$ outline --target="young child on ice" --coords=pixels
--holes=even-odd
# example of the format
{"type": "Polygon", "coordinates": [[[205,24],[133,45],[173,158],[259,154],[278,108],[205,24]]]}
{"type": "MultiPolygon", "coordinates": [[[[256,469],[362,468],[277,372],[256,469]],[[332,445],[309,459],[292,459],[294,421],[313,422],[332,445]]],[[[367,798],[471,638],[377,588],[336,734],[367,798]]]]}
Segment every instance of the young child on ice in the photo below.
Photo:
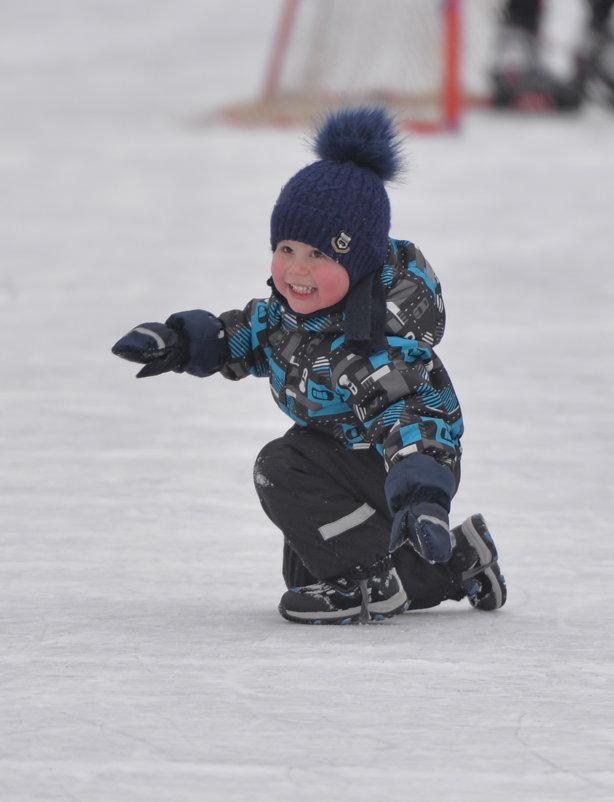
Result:
{"type": "Polygon", "coordinates": [[[254,468],[255,487],[264,511],[284,535],[283,575],[287,588],[278,607],[282,616],[293,622],[340,624],[374,620],[467,597],[472,606],[486,611],[501,607],[506,599],[506,585],[498,567],[496,547],[480,514],[449,530],[449,509],[460,479],[462,419],[458,401],[444,366],[432,349],[443,336],[445,317],[439,282],[427,261],[412,242],[389,238],[390,206],[384,183],[398,174],[400,145],[391,118],[381,109],[358,108],[330,115],[316,135],[315,150],[319,160],[301,169],[283,188],[271,215],[271,296],[217,316],[200,309],[173,314],[165,323],[144,323],[128,333],[113,347],[113,353],[146,366],[136,375],[143,377],[173,371],[204,377],[217,372],[234,381],[250,375],[268,377],[275,402],[295,423],[285,435],[263,447],[254,468]]]}

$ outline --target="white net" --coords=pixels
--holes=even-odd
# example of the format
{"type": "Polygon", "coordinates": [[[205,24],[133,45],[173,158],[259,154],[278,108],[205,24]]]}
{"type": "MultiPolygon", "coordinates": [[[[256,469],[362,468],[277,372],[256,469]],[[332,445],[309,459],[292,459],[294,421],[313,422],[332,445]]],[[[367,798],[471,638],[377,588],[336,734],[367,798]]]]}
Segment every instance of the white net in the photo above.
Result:
{"type": "MultiPolygon", "coordinates": [[[[442,123],[450,79],[449,67],[451,52],[449,5],[443,0],[300,0],[291,5],[291,24],[276,41],[262,98],[227,111],[228,118],[241,122],[291,124],[311,118],[325,109],[364,102],[385,104],[409,123],[435,128],[442,123]]],[[[460,9],[460,47],[457,79],[462,97],[474,103],[485,94],[486,78],[501,0],[464,0],[456,4],[460,9]]]]}
{"type": "Polygon", "coordinates": [[[413,3],[402,0],[370,0],[363,2],[352,0],[303,0],[298,6],[297,17],[289,43],[279,87],[280,94],[295,92],[332,94],[393,92],[399,94],[433,92],[441,87],[442,60],[438,51],[442,46],[442,15],[434,8],[439,3],[423,2],[408,15],[413,3]]]}

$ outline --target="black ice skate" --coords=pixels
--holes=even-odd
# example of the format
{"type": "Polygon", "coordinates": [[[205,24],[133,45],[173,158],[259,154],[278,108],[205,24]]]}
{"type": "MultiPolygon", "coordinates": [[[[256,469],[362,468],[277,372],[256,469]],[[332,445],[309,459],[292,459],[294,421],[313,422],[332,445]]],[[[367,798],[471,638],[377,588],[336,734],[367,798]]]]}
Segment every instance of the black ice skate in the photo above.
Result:
{"type": "Polygon", "coordinates": [[[580,106],[582,96],[576,81],[564,81],[557,78],[548,70],[539,57],[539,42],[536,34],[520,27],[511,25],[503,27],[500,33],[496,58],[491,74],[491,105],[496,108],[535,112],[575,110],[580,106]]]}
{"type": "Polygon", "coordinates": [[[555,78],[542,71],[533,71],[525,73],[509,73],[493,74],[491,103],[494,108],[531,112],[564,111],[574,111],[580,106],[582,95],[575,83],[566,83],[555,78]]]}
{"type": "Polygon", "coordinates": [[[458,550],[468,566],[462,575],[462,584],[466,591],[470,604],[477,609],[491,611],[502,607],[507,597],[506,583],[498,564],[498,553],[483,516],[477,513],[452,530],[456,538],[458,550]]]}
{"type": "Polygon", "coordinates": [[[370,620],[377,621],[393,616],[404,611],[407,607],[407,597],[395,569],[390,569],[379,575],[360,580],[342,577],[327,581],[290,589],[282,597],[279,607],[280,614],[286,619],[292,622],[314,624],[339,624],[366,623],[370,620]]]}

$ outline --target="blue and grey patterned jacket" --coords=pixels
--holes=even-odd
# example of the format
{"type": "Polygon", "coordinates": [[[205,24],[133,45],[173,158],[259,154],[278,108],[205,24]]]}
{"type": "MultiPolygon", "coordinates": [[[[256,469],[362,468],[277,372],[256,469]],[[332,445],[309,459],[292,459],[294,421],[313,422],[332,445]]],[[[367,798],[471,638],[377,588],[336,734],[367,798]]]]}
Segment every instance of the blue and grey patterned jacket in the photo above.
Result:
{"type": "Polygon", "coordinates": [[[438,279],[420,251],[409,241],[390,240],[387,263],[378,274],[386,293],[387,312],[386,329],[387,348],[366,357],[352,353],[345,345],[343,310],[305,316],[296,315],[275,292],[268,300],[254,299],[244,309],[225,312],[219,316],[223,323],[230,352],[220,371],[226,378],[237,380],[247,376],[268,377],[274,398],[279,407],[300,426],[310,426],[328,434],[352,449],[376,448],[390,466],[412,452],[422,452],[453,468],[460,455],[463,426],[459,403],[445,368],[432,349],[442,338],[445,325],[445,313],[438,279]]]}

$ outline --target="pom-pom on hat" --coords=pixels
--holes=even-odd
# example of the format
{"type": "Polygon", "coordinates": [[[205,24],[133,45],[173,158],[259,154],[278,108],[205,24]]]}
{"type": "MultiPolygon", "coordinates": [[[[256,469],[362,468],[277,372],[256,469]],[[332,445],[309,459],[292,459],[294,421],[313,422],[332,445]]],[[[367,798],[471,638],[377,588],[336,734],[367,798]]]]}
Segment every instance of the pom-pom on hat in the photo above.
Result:
{"type": "Polygon", "coordinates": [[[271,243],[273,251],[281,240],[294,240],[308,244],[340,263],[348,271],[351,287],[383,265],[386,254],[390,224],[390,204],[384,183],[394,178],[400,171],[400,145],[392,119],[384,109],[359,107],[336,112],[326,119],[315,135],[314,150],[320,160],[304,168],[294,175],[282,189],[271,216],[271,243]]]}

